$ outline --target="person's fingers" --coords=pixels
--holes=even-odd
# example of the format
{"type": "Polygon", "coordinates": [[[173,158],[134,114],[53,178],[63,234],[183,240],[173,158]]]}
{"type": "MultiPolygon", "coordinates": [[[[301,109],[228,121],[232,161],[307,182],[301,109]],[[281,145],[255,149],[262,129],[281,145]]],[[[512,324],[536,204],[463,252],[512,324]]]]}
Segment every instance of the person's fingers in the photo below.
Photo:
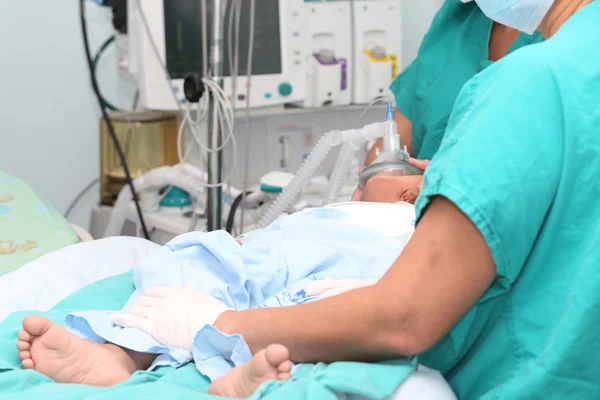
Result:
{"type": "Polygon", "coordinates": [[[409,159],[409,163],[418,168],[424,171],[424,169],[425,171],[430,163],[430,160],[420,160],[410,157],[409,159]]]}
{"type": "Polygon", "coordinates": [[[132,307],[136,306],[138,307],[149,308],[154,306],[158,302],[162,301],[162,298],[158,297],[152,297],[144,295],[139,297],[133,302],[132,307]]]}
{"type": "Polygon", "coordinates": [[[140,317],[146,319],[147,319],[151,308],[149,307],[142,306],[138,305],[134,305],[126,312],[129,314],[133,316],[140,317]]]}
{"type": "Polygon", "coordinates": [[[131,315],[132,314],[115,313],[108,316],[112,323],[118,326],[125,328],[130,328],[137,329],[148,334],[149,334],[148,323],[147,319],[131,315]]]}
{"type": "Polygon", "coordinates": [[[401,201],[411,204],[415,203],[420,193],[420,189],[414,188],[405,192],[402,196],[401,201]]]}

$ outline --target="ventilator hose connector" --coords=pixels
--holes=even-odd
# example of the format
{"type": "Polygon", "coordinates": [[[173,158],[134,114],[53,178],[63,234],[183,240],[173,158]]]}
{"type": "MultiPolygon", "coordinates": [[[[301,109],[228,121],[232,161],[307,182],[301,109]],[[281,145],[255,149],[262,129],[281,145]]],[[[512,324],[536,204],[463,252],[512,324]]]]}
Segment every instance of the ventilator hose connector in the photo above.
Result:
{"type": "Polygon", "coordinates": [[[304,187],[306,187],[313,175],[327,156],[332,148],[340,144],[342,139],[342,135],[340,131],[334,131],[326,134],[319,140],[294,177],[288,185],[284,188],[282,192],[265,212],[257,224],[257,228],[262,229],[266,227],[273,222],[292,205],[300,194],[304,187]]]}

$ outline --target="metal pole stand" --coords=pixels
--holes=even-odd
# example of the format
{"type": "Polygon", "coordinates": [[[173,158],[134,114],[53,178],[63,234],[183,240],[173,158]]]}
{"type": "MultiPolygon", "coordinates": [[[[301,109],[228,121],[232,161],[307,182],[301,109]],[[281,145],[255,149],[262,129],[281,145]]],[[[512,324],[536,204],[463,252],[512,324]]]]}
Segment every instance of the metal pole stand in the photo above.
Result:
{"type": "MultiPolygon", "coordinates": [[[[208,186],[207,217],[207,227],[209,232],[222,229],[222,187],[215,187],[222,182],[222,173],[223,169],[222,160],[222,149],[217,152],[210,152],[208,155],[208,186]]],[[[213,4],[213,18],[211,43],[210,52],[210,69],[212,73],[212,78],[221,88],[223,86],[224,25],[225,11],[224,2],[221,0],[212,0],[213,4]]],[[[222,127],[216,113],[217,107],[214,99],[211,94],[209,98],[209,120],[208,147],[211,149],[220,148],[222,143],[222,127]]]]}

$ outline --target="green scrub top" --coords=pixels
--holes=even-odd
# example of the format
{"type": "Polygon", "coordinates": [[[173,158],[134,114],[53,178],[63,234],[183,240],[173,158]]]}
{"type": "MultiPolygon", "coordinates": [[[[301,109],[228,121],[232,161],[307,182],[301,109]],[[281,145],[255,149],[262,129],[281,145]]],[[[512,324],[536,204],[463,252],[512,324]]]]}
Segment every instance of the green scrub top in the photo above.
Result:
{"type": "Polygon", "coordinates": [[[441,370],[461,400],[478,399],[600,399],[600,23],[600,1],[596,0],[580,10],[560,28],[557,34],[545,42],[521,49],[470,80],[459,94],[443,143],[425,174],[423,190],[416,206],[419,219],[434,196],[443,196],[457,205],[479,229],[491,251],[496,264],[497,278],[481,299],[437,345],[420,356],[422,364],[441,370]]]}
{"type": "MultiPolygon", "coordinates": [[[[413,130],[413,155],[420,159],[431,159],[437,151],[443,138],[450,115],[459,91],[468,80],[493,63],[489,59],[489,43],[493,22],[485,16],[474,2],[465,4],[458,0],[447,0],[433,20],[432,26],[422,42],[417,59],[400,74],[390,87],[395,96],[397,107],[412,122],[413,130]]],[[[532,36],[522,34],[512,46],[509,53],[529,44],[543,41],[543,37],[537,33],[532,36]]]]}

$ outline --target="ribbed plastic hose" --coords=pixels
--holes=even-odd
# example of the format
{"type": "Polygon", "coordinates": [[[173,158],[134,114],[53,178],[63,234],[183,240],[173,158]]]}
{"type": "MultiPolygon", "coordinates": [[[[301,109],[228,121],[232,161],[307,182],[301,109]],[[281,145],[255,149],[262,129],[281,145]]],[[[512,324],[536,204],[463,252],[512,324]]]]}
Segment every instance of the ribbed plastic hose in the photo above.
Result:
{"type": "Polygon", "coordinates": [[[275,220],[292,205],[329,153],[332,148],[340,144],[342,136],[340,131],[334,131],[328,133],[321,137],[292,180],[283,190],[270,207],[266,211],[259,221],[257,225],[259,229],[265,228],[275,220]]]}
{"type": "Polygon", "coordinates": [[[360,141],[365,142],[379,138],[384,134],[384,126],[381,122],[368,125],[361,129],[342,131],[333,131],[326,134],[319,140],[294,177],[263,215],[257,224],[257,228],[262,229],[266,227],[273,222],[292,206],[302,191],[307,185],[314,174],[319,167],[333,148],[343,143],[360,141]]]}
{"type": "Polygon", "coordinates": [[[358,143],[352,142],[343,145],[331,175],[328,187],[323,199],[322,205],[331,204],[338,201],[347,176],[348,170],[355,155],[359,147],[358,143]]]}

